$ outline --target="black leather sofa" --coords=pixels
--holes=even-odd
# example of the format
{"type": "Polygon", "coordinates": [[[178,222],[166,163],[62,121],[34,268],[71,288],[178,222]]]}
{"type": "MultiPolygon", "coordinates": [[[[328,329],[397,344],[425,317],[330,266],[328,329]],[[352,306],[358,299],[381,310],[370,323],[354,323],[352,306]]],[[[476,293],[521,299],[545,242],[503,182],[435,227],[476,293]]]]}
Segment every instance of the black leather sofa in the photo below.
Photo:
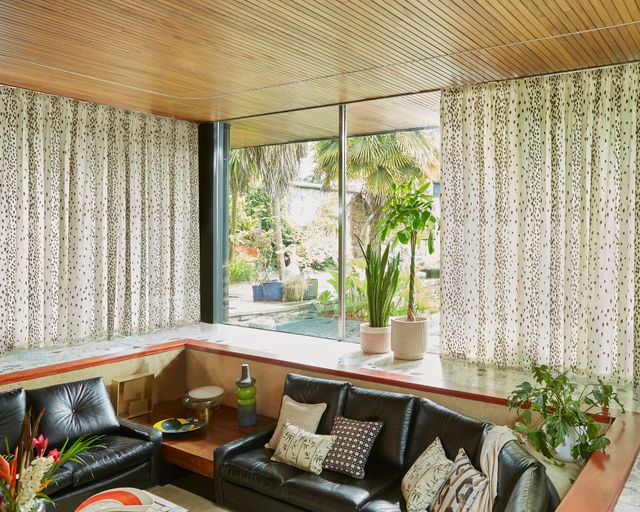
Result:
{"type": "Polygon", "coordinates": [[[44,491],[54,502],[48,505],[46,510],[71,511],[89,496],[106,489],[124,486],[144,489],[157,484],[161,459],[161,433],[154,429],[117,417],[111,404],[102,377],[36,389],[26,390],[22,388],[0,393],[0,452],[6,451],[5,438],[12,452],[19,441],[22,421],[28,408],[32,409],[34,418],[43,408],[45,412],[40,425],[40,431],[49,441],[49,448],[61,448],[67,438],[72,442],[84,434],[105,436],[99,441],[102,447],[90,450],[80,457],[85,463],[68,462],[59,469],[54,480],[44,491]]]}
{"type": "MultiPolygon", "coordinates": [[[[439,436],[448,458],[454,459],[460,447],[464,448],[474,465],[479,468],[480,450],[490,424],[467,417],[428,400],[409,395],[378,391],[352,386],[349,382],[334,381],[289,374],[285,380],[284,393],[299,402],[310,403],[326,402],[328,406],[319,424],[318,433],[329,434],[335,414],[359,420],[382,420],[384,426],[373,447],[366,469],[366,479],[358,480],[326,469],[318,476],[284,464],[270,461],[273,451],[263,447],[273,432],[272,427],[223,445],[214,451],[214,479],[216,502],[233,510],[257,512],[268,510],[283,512],[303,511],[324,512],[362,511],[367,512],[393,512],[405,509],[400,487],[403,475],[432,441],[439,436]]],[[[558,504],[558,495],[546,475],[544,466],[515,442],[510,440],[501,450],[499,463],[498,490],[493,511],[498,512],[544,512],[555,510],[558,504]]]]}

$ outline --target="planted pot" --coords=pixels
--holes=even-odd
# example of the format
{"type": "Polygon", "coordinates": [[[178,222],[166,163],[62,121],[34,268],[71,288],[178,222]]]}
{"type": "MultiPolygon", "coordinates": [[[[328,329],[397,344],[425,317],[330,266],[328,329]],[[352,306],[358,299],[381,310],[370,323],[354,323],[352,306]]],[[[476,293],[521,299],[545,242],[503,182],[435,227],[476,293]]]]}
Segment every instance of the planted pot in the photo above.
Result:
{"type": "Polygon", "coordinates": [[[264,296],[263,300],[268,301],[282,301],[284,293],[284,286],[282,281],[276,281],[273,281],[262,283],[263,294],[264,296]]]}
{"type": "Polygon", "coordinates": [[[574,458],[571,453],[573,447],[577,444],[580,433],[585,433],[585,428],[581,426],[577,426],[570,433],[565,436],[563,443],[554,449],[555,453],[554,455],[557,460],[564,462],[570,462],[568,463],[576,462],[579,458],[574,458]]]}
{"type": "Polygon", "coordinates": [[[264,297],[263,285],[261,284],[254,284],[253,286],[252,284],[253,301],[261,301],[265,300],[264,297]]]}
{"type": "Polygon", "coordinates": [[[309,278],[308,281],[306,290],[304,296],[304,300],[312,300],[318,297],[318,278],[309,278]]]}
{"type": "Polygon", "coordinates": [[[428,317],[416,317],[416,321],[408,321],[406,317],[401,317],[391,318],[391,349],[394,353],[394,357],[398,359],[409,360],[418,360],[423,358],[427,348],[428,324],[428,317]]]}
{"type": "Polygon", "coordinates": [[[361,349],[364,353],[373,354],[381,354],[388,353],[391,349],[391,326],[381,327],[370,327],[368,323],[362,323],[360,326],[360,339],[361,349]]]}

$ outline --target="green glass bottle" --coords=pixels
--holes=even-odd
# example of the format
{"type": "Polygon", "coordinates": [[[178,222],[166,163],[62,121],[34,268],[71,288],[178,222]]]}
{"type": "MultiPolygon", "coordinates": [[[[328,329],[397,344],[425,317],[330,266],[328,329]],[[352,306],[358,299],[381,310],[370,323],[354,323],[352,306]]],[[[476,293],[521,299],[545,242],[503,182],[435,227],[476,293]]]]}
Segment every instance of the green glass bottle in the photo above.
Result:
{"type": "Polygon", "coordinates": [[[236,382],[237,389],[236,389],[238,421],[239,425],[246,426],[255,425],[257,422],[256,395],[256,380],[250,376],[249,364],[242,364],[242,370],[241,377],[236,382]]]}

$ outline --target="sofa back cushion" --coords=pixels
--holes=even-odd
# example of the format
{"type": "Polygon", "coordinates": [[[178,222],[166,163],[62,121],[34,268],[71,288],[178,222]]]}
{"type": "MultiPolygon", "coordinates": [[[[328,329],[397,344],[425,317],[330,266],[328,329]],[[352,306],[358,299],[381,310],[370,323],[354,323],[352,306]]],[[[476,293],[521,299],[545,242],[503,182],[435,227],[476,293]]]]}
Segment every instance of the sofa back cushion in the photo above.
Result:
{"type": "Polygon", "coordinates": [[[413,406],[416,397],[408,395],[374,390],[356,387],[351,387],[348,392],[343,417],[364,421],[381,421],[384,425],[374,444],[368,461],[398,468],[403,467],[408,438],[413,406]]]}
{"type": "Polygon", "coordinates": [[[333,424],[334,417],[338,414],[342,414],[347,394],[347,390],[351,385],[346,382],[314,378],[295,374],[288,374],[285,381],[283,395],[286,395],[298,402],[315,404],[320,403],[326,403],[327,407],[322,416],[318,425],[316,434],[329,434],[333,424]]]}
{"type": "Polygon", "coordinates": [[[22,423],[26,412],[26,395],[24,389],[20,388],[0,393],[0,454],[5,454],[7,443],[11,452],[13,452],[19,441],[22,423]]]}
{"type": "Polygon", "coordinates": [[[476,469],[480,469],[479,461],[481,441],[486,434],[489,424],[463,415],[445,407],[441,406],[430,400],[422,398],[416,400],[414,416],[410,435],[411,441],[404,466],[410,467],[430,444],[439,437],[447,457],[451,460],[455,459],[460,448],[463,448],[476,469]]]}
{"type": "Polygon", "coordinates": [[[99,435],[108,434],[118,429],[119,425],[102,378],[91,379],[67,383],[38,389],[28,390],[27,395],[35,416],[43,409],[44,413],[40,425],[40,432],[49,439],[49,446],[60,448],[68,438],[72,442],[84,434],[99,435]]]}

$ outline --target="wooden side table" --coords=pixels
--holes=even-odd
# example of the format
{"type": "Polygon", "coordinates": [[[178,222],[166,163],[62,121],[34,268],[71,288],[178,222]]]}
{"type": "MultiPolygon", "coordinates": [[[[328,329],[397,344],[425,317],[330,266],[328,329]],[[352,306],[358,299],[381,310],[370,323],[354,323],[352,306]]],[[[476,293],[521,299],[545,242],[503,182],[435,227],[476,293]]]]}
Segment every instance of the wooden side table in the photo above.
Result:
{"type": "MultiPolygon", "coordinates": [[[[217,447],[256,431],[275,422],[272,418],[258,416],[257,425],[249,427],[238,426],[236,409],[222,406],[213,413],[208,425],[197,431],[175,435],[163,434],[162,457],[165,462],[181,467],[209,478],[213,478],[213,452],[217,447]]],[[[152,413],[135,418],[137,422],[150,426],[161,420],[172,417],[192,417],[195,411],[184,408],[180,399],[157,404],[152,413]]]]}

